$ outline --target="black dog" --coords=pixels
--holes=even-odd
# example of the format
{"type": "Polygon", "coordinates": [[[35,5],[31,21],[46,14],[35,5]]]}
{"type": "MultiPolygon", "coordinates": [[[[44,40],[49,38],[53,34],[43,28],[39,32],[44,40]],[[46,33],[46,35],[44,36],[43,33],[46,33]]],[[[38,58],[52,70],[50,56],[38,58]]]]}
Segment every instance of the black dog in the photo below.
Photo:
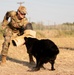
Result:
{"type": "Polygon", "coordinates": [[[31,56],[31,60],[32,58],[33,60],[32,55],[36,58],[36,67],[32,70],[36,71],[40,69],[43,65],[45,63],[50,62],[51,64],[51,70],[55,70],[54,67],[55,60],[57,56],[58,53],[59,55],[59,51],[58,47],[54,44],[55,43],[48,39],[37,40],[39,39],[33,38],[27,37],[29,38],[25,37],[24,40],[25,38],[25,44],[27,48],[27,50],[30,56],[31,56]]]}

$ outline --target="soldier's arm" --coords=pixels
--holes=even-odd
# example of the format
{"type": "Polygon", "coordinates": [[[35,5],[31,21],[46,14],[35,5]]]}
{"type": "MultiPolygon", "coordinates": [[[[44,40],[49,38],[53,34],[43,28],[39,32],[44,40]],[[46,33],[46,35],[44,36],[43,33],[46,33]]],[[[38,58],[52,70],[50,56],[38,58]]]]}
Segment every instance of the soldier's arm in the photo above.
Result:
{"type": "Polygon", "coordinates": [[[25,31],[26,30],[31,29],[29,30],[33,30],[32,24],[28,22],[28,21],[25,17],[24,21],[24,25],[20,27],[22,28],[19,29],[20,35],[23,35],[25,31]]]}
{"type": "Polygon", "coordinates": [[[2,24],[2,28],[5,29],[8,23],[8,20],[10,16],[10,12],[6,12],[6,13],[3,20],[2,24]]]}

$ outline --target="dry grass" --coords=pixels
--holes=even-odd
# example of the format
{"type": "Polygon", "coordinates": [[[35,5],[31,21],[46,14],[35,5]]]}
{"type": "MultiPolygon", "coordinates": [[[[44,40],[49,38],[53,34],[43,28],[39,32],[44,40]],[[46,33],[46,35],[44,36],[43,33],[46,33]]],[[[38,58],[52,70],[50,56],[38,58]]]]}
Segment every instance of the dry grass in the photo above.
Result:
{"type": "Polygon", "coordinates": [[[62,37],[60,38],[49,38],[52,40],[59,46],[57,47],[69,48],[70,49],[74,49],[74,37],[68,37],[64,38],[62,37]]]}
{"type": "MultiPolygon", "coordinates": [[[[27,54],[25,46],[18,47],[14,47],[11,43],[9,50],[8,56],[7,59],[8,59],[5,66],[0,66],[0,75],[74,75],[74,50],[60,49],[60,51],[59,55],[58,55],[56,60],[55,67],[56,70],[54,71],[50,71],[50,64],[48,63],[44,65],[46,69],[47,70],[40,69],[40,71],[34,72],[29,72],[28,70],[32,69],[33,66],[36,66],[34,65],[29,64],[28,58],[28,54],[27,54]]],[[[60,47],[70,47],[74,48],[74,38],[72,37],[70,38],[49,38],[52,40],[60,47]]],[[[1,51],[2,48],[1,48],[3,40],[0,40],[0,53],[1,51]]]]}

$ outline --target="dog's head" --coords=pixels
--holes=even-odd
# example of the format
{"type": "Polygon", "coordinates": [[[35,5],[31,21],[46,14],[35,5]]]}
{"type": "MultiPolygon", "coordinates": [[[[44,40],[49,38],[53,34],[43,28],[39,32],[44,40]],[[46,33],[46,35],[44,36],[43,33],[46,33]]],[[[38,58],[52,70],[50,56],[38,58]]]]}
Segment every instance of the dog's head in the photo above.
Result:
{"type": "Polygon", "coordinates": [[[37,40],[36,38],[26,37],[24,37],[25,43],[24,44],[26,45],[27,49],[30,49],[34,44],[37,40]]]}

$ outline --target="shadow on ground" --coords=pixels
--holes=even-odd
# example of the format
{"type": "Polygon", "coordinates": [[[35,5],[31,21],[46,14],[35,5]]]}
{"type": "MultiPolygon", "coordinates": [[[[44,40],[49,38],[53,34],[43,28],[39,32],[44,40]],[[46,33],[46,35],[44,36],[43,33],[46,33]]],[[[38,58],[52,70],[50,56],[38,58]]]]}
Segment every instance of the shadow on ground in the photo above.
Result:
{"type": "MultiPolygon", "coordinates": [[[[11,61],[12,62],[18,63],[19,64],[23,64],[21,65],[26,66],[32,69],[33,66],[35,66],[35,63],[30,63],[26,61],[19,60],[14,58],[12,58],[8,56],[7,55],[7,60],[11,61]]],[[[1,60],[1,54],[0,56],[0,62],[1,60]]]]}

